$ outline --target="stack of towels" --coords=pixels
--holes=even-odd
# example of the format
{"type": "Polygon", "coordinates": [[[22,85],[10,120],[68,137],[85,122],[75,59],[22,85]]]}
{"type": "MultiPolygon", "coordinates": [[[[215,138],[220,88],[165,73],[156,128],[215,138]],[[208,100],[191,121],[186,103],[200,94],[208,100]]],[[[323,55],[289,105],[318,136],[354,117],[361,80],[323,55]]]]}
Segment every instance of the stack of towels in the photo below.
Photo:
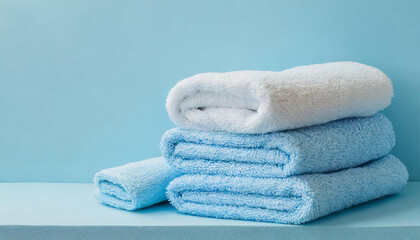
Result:
{"type": "Polygon", "coordinates": [[[304,223],[357,204],[398,192],[406,185],[408,174],[404,165],[394,156],[389,154],[395,143],[395,137],[391,123],[384,115],[377,113],[389,106],[393,93],[392,84],[388,77],[378,69],[355,62],[338,62],[297,67],[280,72],[256,71],[199,74],[178,83],[170,92],[167,99],[167,109],[170,117],[178,127],[167,131],[162,138],[161,147],[163,158],[152,159],[101,171],[95,176],[96,194],[101,201],[111,206],[132,210],[165,200],[165,191],[172,205],[184,213],[210,217],[296,224],[304,223]]]}

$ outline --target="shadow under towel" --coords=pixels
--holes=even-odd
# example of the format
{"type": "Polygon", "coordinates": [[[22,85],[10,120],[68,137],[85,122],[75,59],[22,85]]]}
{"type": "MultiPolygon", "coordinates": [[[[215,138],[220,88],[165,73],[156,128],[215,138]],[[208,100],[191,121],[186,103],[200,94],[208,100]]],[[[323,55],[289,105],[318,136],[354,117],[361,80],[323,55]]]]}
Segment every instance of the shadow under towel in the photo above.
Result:
{"type": "Polygon", "coordinates": [[[380,159],[375,160],[361,166],[327,174],[310,174],[285,178],[260,178],[213,175],[185,175],[176,179],[169,184],[167,194],[171,204],[184,213],[195,215],[220,218],[296,224],[304,223],[357,204],[398,192],[406,185],[408,178],[408,173],[404,165],[395,157],[390,154],[380,159]]]}
{"type": "Polygon", "coordinates": [[[298,174],[324,172],[333,171],[356,166],[386,155],[390,152],[396,142],[391,122],[383,115],[379,113],[373,116],[362,118],[347,118],[321,125],[280,132],[264,134],[238,134],[223,132],[212,132],[175,128],[168,131],[163,135],[161,145],[162,154],[167,160],[169,164],[180,169],[186,173],[198,173],[261,177],[284,177],[298,174]]]}
{"type": "Polygon", "coordinates": [[[167,200],[165,193],[167,185],[175,178],[181,175],[178,170],[168,165],[163,157],[159,157],[131,163],[117,167],[102,170],[95,175],[94,179],[95,187],[95,194],[98,200],[107,205],[117,208],[128,210],[134,210],[142,208],[167,200]]]}

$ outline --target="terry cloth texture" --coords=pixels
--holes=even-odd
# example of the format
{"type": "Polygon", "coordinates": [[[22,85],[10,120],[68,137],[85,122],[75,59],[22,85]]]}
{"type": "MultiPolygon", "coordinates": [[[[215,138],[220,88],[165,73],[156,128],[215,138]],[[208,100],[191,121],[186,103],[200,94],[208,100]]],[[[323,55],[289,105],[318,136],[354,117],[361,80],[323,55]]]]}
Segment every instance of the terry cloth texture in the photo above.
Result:
{"type": "Polygon", "coordinates": [[[297,174],[333,171],[356,166],[388,154],[394,146],[395,138],[391,122],[383,115],[378,113],[371,117],[343,119],[321,125],[280,132],[264,134],[241,134],[222,132],[212,132],[175,128],[168,131],[163,135],[161,145],[162,154],[167,160],[169,164],[180,169],[186,173],[199,173],[262,177],[284,177],[297,174]]]}
{"type": "Polygon", "coordinates": [[[281,72],[259,71],[241,71],[222,73],[204,73],[196,75],[181,81],[169,92],[166,103],[167,110],[172,121],[180,127],[194,129],[223,131],[239,133],[263,133],[279,131],[320,124],[346,117],[359,117],[370,116],[387,107],[390,103],[393,93],[393,88],[390,79],[381,71],[376,68],[355,62],[336,62],[296,67],[281,72]]]}
{"type": "Polygon", "coordinates": [[[165,190],[170,181],[181,175],[179,171],[167,164],[164,158],[158,157],[128,164],[122,166],[106,169],[95,174],[94,181],[96,187],[95,194],[98,200],[107,205],[118,208],[128,210],[134,210],[146,207],[166,200],[165,190]]]}
{"type": "Polygon", "coordinates": [[[218,175],[185,175],[177,178],[169,184],[167,194],[171,204],[184,213],[195,215],[220,218],[296,224],[307,222],[354,205],[387,195],[397,193],[405,186],[408,179],[408,174],[404,165],[395,157],[390,154],[380,159],[372,161],[362,166],[326,174],[311,174],[281,178],[264,178],[238,177],[218,175]]]}

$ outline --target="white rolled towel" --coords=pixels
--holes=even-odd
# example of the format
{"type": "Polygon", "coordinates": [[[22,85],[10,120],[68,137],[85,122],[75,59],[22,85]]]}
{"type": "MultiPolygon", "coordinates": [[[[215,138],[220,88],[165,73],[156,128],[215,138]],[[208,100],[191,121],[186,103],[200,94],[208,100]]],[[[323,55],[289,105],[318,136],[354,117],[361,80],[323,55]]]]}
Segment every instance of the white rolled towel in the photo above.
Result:
{"type": "Polygon", "coordinates": [[[335,62],[296,67],[279,72],[265,71],[239,71],[223,73],[202,73],[180,81],[170,92],[167,98],[166,106],[170,117],[174,123],[183,128],[223,131],[239,133],[264,133],[284,130],[320,124],[346,117],[359,117],[370,116],[384,109],[390,104],[393,93],[393,88],[390,79],[379,69],[356,62],[335,62]]]}

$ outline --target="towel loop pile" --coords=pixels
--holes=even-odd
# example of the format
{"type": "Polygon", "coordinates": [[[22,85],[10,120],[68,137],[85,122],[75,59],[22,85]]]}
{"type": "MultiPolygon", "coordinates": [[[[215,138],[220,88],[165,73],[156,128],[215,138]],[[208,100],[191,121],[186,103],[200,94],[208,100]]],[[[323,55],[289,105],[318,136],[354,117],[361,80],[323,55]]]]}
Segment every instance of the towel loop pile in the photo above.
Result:
{"type": "Polygon", "coordinates": [[[395,144],[395,135],[390,121],[380,111],[389,106],[393,93],[392,83],[386,75],[376,68],[353,62],[336,62],[297,67],[280,72],[258,71],[243,71],[223,73],[209,73],[199,74],[179,82],[169,93],[166,105],[170,117],[177,127],[167,131],[162,137],[161,146],[163,158],[156,158],[100,171],[95,177],[97,199],[105,204],[127,210],[135,210],[165,200],[165,191],[172,205],[183,213],[201,216],[280,223],[301,224],[360,203],[399,192],[407,183],[408,175],[406,168],[395,156],[389,154],[395,144]]]}

